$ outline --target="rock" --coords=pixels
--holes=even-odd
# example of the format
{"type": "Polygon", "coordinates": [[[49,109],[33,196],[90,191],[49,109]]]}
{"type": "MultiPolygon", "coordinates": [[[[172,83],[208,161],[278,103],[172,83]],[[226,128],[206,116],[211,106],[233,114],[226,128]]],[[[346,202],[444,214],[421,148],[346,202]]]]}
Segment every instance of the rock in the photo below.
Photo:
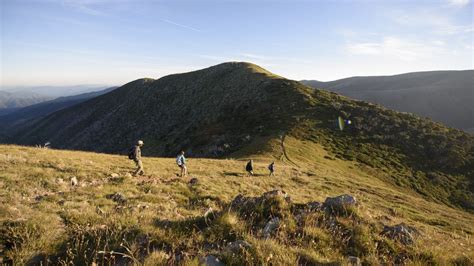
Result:
{"type": "Polygon", "coordinates": [[[113,173],[109,176],[113,179],[119,178],[119,175],[115,173],[113,173]]]}
{"type": "Polygon", "coordinates": [[[313,201],[312,202],[308,202],[306,205],[306,209],[309,211],[313,212],[320,211],[322,208],[323,204],[319,202],[313,201]]]}
{"type": "Polygon", "coordinates": [[[348,265],[353,266],[361,266],[362,264],[360,258],[353,256],[349,256],[347,260],[348,264],[348,265]]]}
{"type": "Polygon", "coordinates": [[[122,194],[118,192],[115,192],[117,193],[107,195],[106,198],[111,199],[115,202],[119,203],[120,204],[125,204],[127,202],[127,198],[122,194]]]}
{"type": "Polygon", "coordinates": [[[227,250],[231,252],[236,253],[240,251],[241,249],[245,249],[253,247],[252,246],[252,245],[246,241],[242,240],[237,240],[233,242],[230,242],[227,246],[227,250]]]}
{"type": "Polygon", "coordinates": [[[270,237],[273,232],[279,228],[280,224],[280,218],[276,217],[274,218],[272,218],[265,226],[263,230],[263,234],[264,238],[266,238],[270,237]]]}
{"type": "Polygon", "coordinates": [[[123,176],[126,178],[132,178],[133,177],[131,173],[127,173],[123,176]]]}
{"type": "Polygon", "coordinates": [[[73,176],[73,178],[72,176],[70,180],[71,186],[77,186],[79,182],[78,181],[77,177],[73,176]]]}
{"type": "Polygon", "coordinates": [[[207,255],[206,257],[200,259],[200,265],[213,266],[225,266],[225,264],[220,261],[220,259],[215,256],[211,255],[207,255]]]}
{"type": "Polygon", "coordinates": [[[333,208],[343,209],[349,207],[354,206],[358,203],[355,197],[346,194],[335,197],[327,197],[324,203],[324,207],[333,208]]]}
{"type": "Polygon", "coordinates": [[[289,195],[285,192],[281,190],[272,190],[274,191],[265,192],[263,195],[264,198],[267,199],[275,197],[281,197],[285,199],[289,199],[289,195]]]}
{"type": "Polygon", "coordinates": [[[190,185],[194,185],[198,184],[198,179],[196,178],[191,178],[189,182],[190,185]]]}
{"type": "Polygon", "coordinates": [[[384,228],[382,232],[382,235],[401,242],[402,243],[406,245],[410,245],[414,243],[414,235],[418,235],[419,233],[416,229],[416,228],[408,226],[402,223],[394,226],[384,226],[384,228]]]}

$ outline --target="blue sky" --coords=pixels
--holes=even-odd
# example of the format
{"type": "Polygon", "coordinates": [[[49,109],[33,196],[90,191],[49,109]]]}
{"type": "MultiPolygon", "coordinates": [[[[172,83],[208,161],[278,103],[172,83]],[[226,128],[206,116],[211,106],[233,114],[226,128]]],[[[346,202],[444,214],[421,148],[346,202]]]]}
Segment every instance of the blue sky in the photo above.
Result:
{"type": "Polygon", "coordinates": [[[269,1],[258,0],[225,1],[207,1],[75,0],[1,0],[1,86],[12,86],[96,84],[118,85],[143,77],[157,78],[169,74],[194,70],[229,61],[247,61],[255,63],[277,74],[293,79],[316,79],[324,81],[359,75],[386,75],[417,71],[473,68],[473,3],[469,0],[409,1],[354,1],[269,1]]]}

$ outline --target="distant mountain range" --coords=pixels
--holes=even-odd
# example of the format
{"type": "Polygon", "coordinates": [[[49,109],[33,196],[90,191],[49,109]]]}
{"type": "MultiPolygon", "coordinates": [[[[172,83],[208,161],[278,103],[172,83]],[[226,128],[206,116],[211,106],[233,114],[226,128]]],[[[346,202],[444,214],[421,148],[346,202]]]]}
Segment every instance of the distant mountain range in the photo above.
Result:
{"type": "Polygon", "coordinates": [[[104,90],[94,92],[90,92],[72,96],[61,97],[51,100],[45,101],[27,106],[22,108],[16,108],[6,114],[0,115],[0,124],[3,125],[0,129],[0,134],[7,132],[13,132],[25,127],[49,114],[57,111],[77,104],[96,97],[109,92],[117,87],[112,87],[104,90]]]}
{"type": "Polygon", "coordinates": [[[60,86],[3,86],[0,90],[9,92],[14,93],[33,94],[42,95],[47,97],[54,98],[69,96],[72,96],[85,93],[99,91],[113,86],[97,85],[93,84],[89,85],[85,84],[85,85],[60,86]]]}
{"type": "Polygon", "coordinates": [[[356,99],[378,104],[398,111],[414,113],[421,116],[430,118],[449,126],[467,131],[474,132],[474,70],[466,70],[464,71],[439,71],[417,72],[391,76],[379,76],[353,77],[327,82],[323,82],[315,80],[304,80],[300,82],[312,87],[326,89],[356,99]]]}
{"type": "Polygon", "coordinates": [[[23,107],[53,99],[50,97],[35,93],[23,92],[14,92],[0,91],[0,115],[9,113],[19,109],[23,107]]]}
{"type": "Polygon", "coordinates": [[[323,90],[310,88],[301,83],[277,76],[254,64],[231,62],[192,72],[167,76],[159,79],[141,79],[133,81],[105,94],[57,111],[24,126],[10,131],[3,137],[2,142],[32,145],[50,142],[53,148],[84,150],[111,153],[125,153],[139,138],[145,141],[144,155],[165,156],[175,156],[179,150],[185,149],[190,156],[207,157],[234,157],[246,158],[263,153],[292,162],[286,151],[293,146],[297,151],[292,154],[309,161],[314,156],[309,144],[319,145],[338,158],[375,168],[386,173],[387,181],[413,190],[429,198],[474,210],[473,190],[474,158],[474,135],[407,113],[401,113],[362,101],[358,101],[323,90]],[[351,120],[352,124],[341,131],[336,124],[338,116],[351,120]],[[287,136],[301,144],[284,142],[287,136]]]}

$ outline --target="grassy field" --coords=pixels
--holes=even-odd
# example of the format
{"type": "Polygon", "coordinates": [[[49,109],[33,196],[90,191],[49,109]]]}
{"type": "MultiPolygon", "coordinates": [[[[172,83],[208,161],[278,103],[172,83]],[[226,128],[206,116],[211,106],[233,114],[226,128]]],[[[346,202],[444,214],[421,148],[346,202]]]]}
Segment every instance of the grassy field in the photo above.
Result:
{"type": "Polygon", "coordinates": [[[0,246],[3,262],[17,264],[94,264],[105,265],[122,264],[139,264],[150,265],[173,264],[196,265],[207,255],[214,255],[226,264],[291,265],[346,264],[349,256],[357,256],[366,264],[392,263],[396,262],[416,265],[435,264],[472,265],[474,257],[473,245],[474,214],[425,199],[413,191],[385,182],[387,173],[355,162],[340,160],[314,142],[304,142],[288,137],[284,143],[286,156],[278,153],[281,143],[274,141],[268,148],[275,152],[255,151],[256,176],[247,177],[244,170],[247,158],[231,159],[216,159],[188,158],[189,178],[179,178],[174,158],[143,158],[146,176],[132,178],[134,163],[123,156],[74,151],[53,150],[0,144],[0,246]],[[295,213],[299,206],[311,201],[323,202],[326,198],[348,193],[357,198],[359,205],[349,213],[335,214],[317,210],[297,219],[295,213]],[[248,211],[230,207],[230,202],[239,194],[248,197],[259,197],[265,192],[276,189],[284,190],[291,198],[291,203],[274,198],[267,210],[257,207],[246,217],[248,211]],[[380,234],[384,226],[403,223],[416,228],[420,232],[413,245],[405,245],[380,234]],[[279,217],[282,221],[277,233],[268,238],[262,237],[262,228],[271,217],[279,217]],[[230,252],[228,243],[244,239],[250,246],[230,252]],[[276,161],[276,177],[268,177],[267,166],[272,160],[276,161]],[[73,176],[79,180],[78,186],[71,186],[70,180],[73,176]],[[193,177],[198,178],[198,183],[190,186],[189,181],[193,177]]]}

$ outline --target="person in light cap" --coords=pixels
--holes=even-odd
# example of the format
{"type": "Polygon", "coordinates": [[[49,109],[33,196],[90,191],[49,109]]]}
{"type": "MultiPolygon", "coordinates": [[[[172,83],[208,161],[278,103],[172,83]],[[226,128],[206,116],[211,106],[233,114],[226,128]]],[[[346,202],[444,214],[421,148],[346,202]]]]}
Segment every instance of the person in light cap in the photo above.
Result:
{"type": "Polygon", "coordinates": [[[144,173],[143,165],[141,159],[141,148],[144,144],[145,143],[141,140],[138,140],[137,144],[134,147],[132,156],[135,163],[137,167],[136,171],[134,172],[134,176],[141,175],[145,174],[144,173]]]}

